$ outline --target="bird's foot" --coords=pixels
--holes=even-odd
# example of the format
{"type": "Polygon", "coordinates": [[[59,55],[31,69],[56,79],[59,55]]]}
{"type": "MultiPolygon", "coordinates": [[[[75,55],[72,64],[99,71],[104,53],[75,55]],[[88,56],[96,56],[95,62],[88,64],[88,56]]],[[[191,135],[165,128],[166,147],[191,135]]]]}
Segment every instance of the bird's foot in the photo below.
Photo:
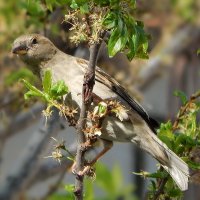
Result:
{"type": "Polygon", "coordinates": [[[86,165],[81,172],[80,170],[78,174],[80,176],[84,176],[85,175],[89,177],[95,177],[95,168],[94,167],[90,165],[86,165]]]}
{"type": "Polygon", "coordinates": [[[74,164],[72,166],[72,173],[79,176],[86,176],[84,175],[91,177],[95,177],[95,168],[92,166],[95,164],[91,163],[87,163],[82,170],[77,171],[76,164],[76,162],[74,162],[74,164]]]}

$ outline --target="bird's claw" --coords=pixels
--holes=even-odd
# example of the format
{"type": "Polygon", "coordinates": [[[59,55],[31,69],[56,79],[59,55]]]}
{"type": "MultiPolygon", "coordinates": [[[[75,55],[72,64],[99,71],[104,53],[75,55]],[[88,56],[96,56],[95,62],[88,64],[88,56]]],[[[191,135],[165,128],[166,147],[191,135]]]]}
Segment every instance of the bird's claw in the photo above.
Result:
{"type": "Polygon", "coordinates": [[[95,171],[93,167],[91,167],[93,166],[89,164],[85,166],[84,166],[83,170],[77,171],[76,166],[76,164],[75,161],[72,167],[72,173],[76,175],[81,176],[88,175],[86,176],[94,177],[95,173],[94,171],[95,171]]]}

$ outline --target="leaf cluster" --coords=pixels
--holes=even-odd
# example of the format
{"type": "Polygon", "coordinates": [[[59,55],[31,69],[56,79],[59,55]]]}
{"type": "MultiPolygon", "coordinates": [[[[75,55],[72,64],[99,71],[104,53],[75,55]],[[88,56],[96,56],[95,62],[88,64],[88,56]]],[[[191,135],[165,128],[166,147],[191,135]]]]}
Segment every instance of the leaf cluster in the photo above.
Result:
{"type": "Polygon", "coordinates": [[[22,81],[28,90],[24,95],[25,99],[27,100],[33,97],[36,97],[42,100],[47,103],[47,108],[43,112],[43,113],[45,117],[49,117],[52,113],[51,109],[53,106],[57,108],[60,112],[60,114],[65,116],[68,120],[71,125],[75,125],[76,123],[74,116],[77,112],[77,110],[66,105],[62,102],[63,100],[63,96],[68,94],[69,92],[68,88],[62,79],[54,83],[52,80],[52,76],[51,71],[47,70],[44,74],[43,80],[42,82],[43,88],[43,90],[40,90],[27,81],[23,79],[22,80],[22,81]]]}
{"type": "Polygon", "coordinates": [[[90,43],[100,40],[103,32],[108,31],[110,36],[107,42],[108,48],[108,52],[110,57],[114,56],[117,52],[124,52],[131,61],[134,57],[141,58],[148,58],[148,35],[145,33],[143,23],[133,18],[131,11],[135,10],[135,0],[126,0],[122,1],[118,0],[105,0],[101,1],[97,0],[90,1],[82,0],[72,0],[70,6],[73,10],[66,16],[66,20],[70,22],[71,19],[72,23],[72,29],[75,30],[75,35],[73,35],[72,40],[77,44],[82,41],[86,41],[90,43]]]}
{"type": "MultiPolygon", "coordinates": [[[[191,157],[192,152],[199,148],[200,142],[200,125],[198,122],[198,114],[200,110],[200,101],[197,99],[200,95],[200,91],[191,96],[189,100],[184,93],[180,91],[176,91],[175,94],[177,96],[181,99],[183,105],[181,107],[177,115],[177,119],[175,121],[173,125],[171,121],[169,121],[166,123],[162,123],[160,127],[157,131],[158,137],[173,151],[187,163],[190,169],[195,170],[200,170],[200,162],[195,162],[197,159],[191,157]]],[[[183,194],[176,185],[173,181],[171,177],[160,167],[157,172],[153,173],[146,172],[134,173],[144,177],[152,178],[148,193],[149,199],[154,199],[154,195],[155,195],[160,185],[161,181],[165,180],[166,182],[162,191],[158,199],[169,199],[173,198],[178,199],[182,199],[183,194]]]]}
{"type": "Polygon", "coordinates": [[[68,88],[65,84],[63,80],[61,80],[55,83],[52,83],[52,76],[50,71],[46,71],[42,82],[43,86],[43,91],[41,91],[32,85],[27,81],[23,79],[22,80],[25,85],[29,90],[29,91],[25,93],[24,97],[26,98],[24,99],[28,99],[32,97],[39,97],[43,100],[47,102],[50,102],[54,100],[61,100],[62,96],[68,93],[68,88]]]}

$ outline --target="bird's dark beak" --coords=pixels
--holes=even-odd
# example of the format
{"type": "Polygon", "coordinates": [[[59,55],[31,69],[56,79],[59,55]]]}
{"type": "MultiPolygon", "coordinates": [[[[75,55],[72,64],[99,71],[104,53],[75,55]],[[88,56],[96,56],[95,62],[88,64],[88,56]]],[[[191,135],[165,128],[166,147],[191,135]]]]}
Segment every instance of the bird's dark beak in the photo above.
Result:
{"type": "Polygon", "coordinates": [[[19,46],[14,46],[12,49],[12,53],[15,54],[22,55],[26,54],[28,50],[27,46],[23,45],[19,46]]]}

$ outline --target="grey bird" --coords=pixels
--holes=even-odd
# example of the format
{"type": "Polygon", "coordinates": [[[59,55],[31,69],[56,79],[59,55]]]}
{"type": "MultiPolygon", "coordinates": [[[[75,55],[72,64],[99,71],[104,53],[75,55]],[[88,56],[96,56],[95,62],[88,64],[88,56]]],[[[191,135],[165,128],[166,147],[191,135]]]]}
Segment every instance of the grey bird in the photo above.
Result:
{"type": "MultiPolygon", "coordinates": [[[[119,101],[126,109],[127,113],[123,115],[123,121],[113,116],[108,116],[103,120],[100,138],[104,143],[108,150],[112,145],[112,141],[125,142],[130,142],[134,143],[154,157],[171,176],[181,190],[183,191],[188,189],[189,168],[187,164],[166,146],[156,135],[155,127],[156,123],[134,99],[130,97],[124,88],[115,80],[98,67],[96,69],[95,86],[94,84],[93,93],[102,100],[110,99],[119,101]]],[[[12,50],[13,54],[18,54],[21,59],[27,64],[33,72],[42,79],[43,76],[46,70],[51,70],[53,81],[64,80],[70,91],[72,100],[76,103],[79,108],[81,107],[81,96],[83,80],[83,77],[88,65],[88,61],[68,55],[56,48],[52,42],[47,38],[38,34],[30,34],[28,35],[23,35],[17,38],[14,42],[12,50]]]]}

